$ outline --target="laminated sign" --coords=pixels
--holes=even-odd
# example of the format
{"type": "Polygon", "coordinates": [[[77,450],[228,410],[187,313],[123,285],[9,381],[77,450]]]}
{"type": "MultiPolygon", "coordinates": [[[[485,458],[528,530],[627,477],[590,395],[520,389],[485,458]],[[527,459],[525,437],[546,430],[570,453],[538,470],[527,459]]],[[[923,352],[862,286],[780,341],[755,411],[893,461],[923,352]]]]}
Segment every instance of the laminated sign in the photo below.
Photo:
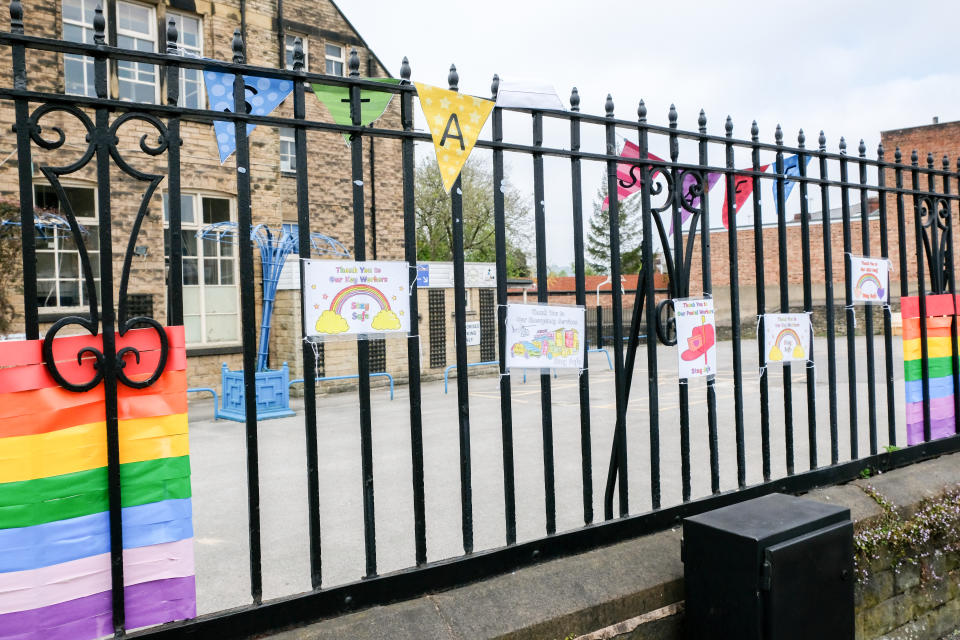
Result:
{"type": "Polygon", "coordinates": [[[886,304],[889,300],[889,273],[890,261],[885,258],[875,258],[851,256],[851,279],[854,284],[853,291],[853,303],[886,304]]]}
{"type": "Polygon", "coordinates": [[[679,378],[684,379],[695,377],[714,375],[717,370],[715,322],[713,300],[708,298],[700,299],[673,299],[675,315],[677,338],[679,378]]]}
{"type": "Polygon", "coordinates": [[[811,359],[811,345],[812,325],[809,315],[805,313],[790,313],[786,314],[763,314],[765,357],[766,364],[794,361],[806,361],[811,359]]]}
{"type": "Polygon", "coordinates": [[[583,307],[514,304],[508,304],[506,318],[507,368],[582,368],[584,363],[584,351],[583,338],[585,327],[585,312],[583,307]]]}
{"type": "MultiPolygon", "coordinates": [[[[59,387],[42,363],[41,340],[0,342],[0,625],[0,640],[31,638],[85,640],[113,634],[107,466],[107,437],[104,384],[80,393],[59,387]]],[[[117,398],[123,540],[123,569],[126,624],[130,629],[194,617],[196,610],[184,337],[183,327],[167,327],[168,360],[156,383],[140,390],[119,383],[117,398]]],[[[69,380],[90,380],[94,376],[93,358],[76,359],[87,347],[103,351],[101,337],[85,335],[55,338],[52,351],[59,370],[69,380]]],[[[117,349],[136,348],[141,358],[127,357],[124,372],[134,381],[148,379],[159,362],[160,340],[152,329],[134,329],[117,338],[117,349]]]]}
{"type": "Polygon", "coordinates": [[[306,335],[314,337],[330,337],[338,335],[379,334],[405,334],[409,328],[409,290],[413,276],[407,262],[318,260],[304,260],[303,298],[306,335]]]}

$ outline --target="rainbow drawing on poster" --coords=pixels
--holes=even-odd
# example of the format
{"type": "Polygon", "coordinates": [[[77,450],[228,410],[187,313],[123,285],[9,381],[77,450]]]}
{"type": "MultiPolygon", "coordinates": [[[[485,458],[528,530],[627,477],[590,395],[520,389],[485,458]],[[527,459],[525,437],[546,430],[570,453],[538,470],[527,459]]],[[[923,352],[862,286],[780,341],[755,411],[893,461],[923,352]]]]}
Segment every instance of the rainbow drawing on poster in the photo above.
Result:
{"type": "Polygon", "coordinates": [[[885,258],[875,258],[850,256],[851,278],[855,283],[853,289],[853,303],[884,304],[888,302],[889,295],[888,290],[890,261],[885,258]]]}
{"type": "MultiPolygon", "coordinates": [[[[60,388],[47,371],[41,356],[41,340],[0,342],[0,640],[84,640],[113,635],[105,393],[103,383],[81,394],[60,388]]],[[[168,361],[156,383],[142,390],[120,384],[117,393],[125,618],[128,629],[196,617],[196,603],[186,389],[186,359],[183,327],[167,327],[168,361]]],[[[159,362],[159,341],[152,330],[136,329],[117,337],[117,349],[137,348],[140,359],[126,358],[124,371],[132,380],[148,379],[159,362]]],[[[75,360],[84,348],[103,349],[100,336],[57,337],[53,342],[54,356],[67,380],[88,380],[93,372],[93,359],[75,360]]]]}
{"type": "Polygon", "coordinates": [[[764,314],[764,348],[766,349],[765,360],[768,364],[773,363],[795,361],[806,361],[810,359],[810,349],[812,326],[809,316],[803,312],[793,314],[764,314]]]}
{"type": "MultiPolygon", "coordinates": [[[[936,439],[954,435],[957,427],[955,418],[953,381],[951,328],[954,312],[954,299],[950,294],[925,295],[927,348],[930,438],[936,439]]],[[[902,329],[904,354],[905,404],[907,444],[912,445],[924,442],[924,424],[921,328],[918,296],[901,297],[902,329]]]]}
{"type": "Polygon", "coordinates": [[[409,266],[404,262],[349,262],[322,260],[304,260],[304,299],[307,334],[311,336],[333,336],[339,334],[357,334],[406,332],[408,328],[409,288],[408,278],[409,266]]]}

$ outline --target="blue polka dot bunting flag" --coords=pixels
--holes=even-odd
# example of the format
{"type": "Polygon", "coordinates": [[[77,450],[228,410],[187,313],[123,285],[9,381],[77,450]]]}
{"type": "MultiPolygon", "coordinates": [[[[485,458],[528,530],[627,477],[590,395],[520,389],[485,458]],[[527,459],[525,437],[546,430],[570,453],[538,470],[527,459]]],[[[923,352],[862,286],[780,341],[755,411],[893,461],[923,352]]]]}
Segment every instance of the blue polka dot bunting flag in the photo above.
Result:
{"type": "MultiPolygon", "coordinates": [[[[252,76],[243,76],[246,89],[245,107],[248,114],[266,116],[273,112],[293,90],[293,82],[289,80],[267,78],[252,76]]],[[[215,111],[234,112],[233,86],[235,75],[227,73],[204,71],[204,78],[210,109],[215,111]]],[[[213,121],[221,165],[236,150],[235,126],[231,121],[213,121]]],[[[255,129],[256,124],[247,124],[247,136],[255,129]]]]}

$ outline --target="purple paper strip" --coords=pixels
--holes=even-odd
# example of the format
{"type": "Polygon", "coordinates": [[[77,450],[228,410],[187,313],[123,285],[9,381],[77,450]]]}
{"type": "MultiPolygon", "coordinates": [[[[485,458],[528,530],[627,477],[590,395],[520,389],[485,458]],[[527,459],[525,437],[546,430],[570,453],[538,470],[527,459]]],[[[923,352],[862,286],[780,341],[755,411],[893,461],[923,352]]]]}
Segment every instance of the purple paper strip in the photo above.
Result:
{"type": "MultiPolygon", "coordinates": [[[[112,634],[112,601],[110,592],[105,592],[67,602],[31,610],[0,615],[0,640],[86,640],[112,634]]],[[[195,617],[196,613],[195,577],[191,576],[149,582],[125,587],[126,621],[128,629],[195,617]]]]}
{"type": "MultiPolygon", "coordinates": [[[[952,417],[947,419],[931,420],[931,439],[933,440],[956,435],[956,422],[952,417]]],[[[918,423],[907,424],[907,444],[912,445],[919,444],[924,442],[923,431],[923,423],[922,420],[918,423]]]]}
{"type": "MultiPolygon", "coordinates": [[[[952,395],[951,396],[939,398],[931,398],[930,403],[930,415],[932,420],[952,419],[954,415],[954,399],[952,395]]],[[[923,421],[923,403],[922,402],[912,402],[906,403],[905,410],[907,424],[912,424],[923,421]]]]}

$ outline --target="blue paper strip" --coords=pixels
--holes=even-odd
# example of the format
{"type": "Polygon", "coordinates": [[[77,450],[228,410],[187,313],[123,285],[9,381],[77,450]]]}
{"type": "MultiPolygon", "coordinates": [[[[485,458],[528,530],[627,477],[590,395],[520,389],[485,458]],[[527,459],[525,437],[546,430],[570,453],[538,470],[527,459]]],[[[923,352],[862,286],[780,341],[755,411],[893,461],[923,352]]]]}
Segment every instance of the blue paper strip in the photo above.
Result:
{"type": "MultiPolygon", "coordinates": [[[[106,511],[96,514],[27,527],[0,530],[0,572],[29,570],[109,552],[109,516],[106,511]]],[[[134,548],[182,540],[193,536],[191,499],[178,499],[122,508],[124,548],[134,548]]]]}
{"type": "MultiPolygon", "coordinates": [[[[952,395],[953,391],[953,380],[952,376],[944,376],[946,377],[932,378],[929,380],[930,386],[930,399],[946,397],[952,395]]],[[[922,380],[905,381],[905,388],[906,402],[919,402],[923,400],[922,389],[922,380]]]]}

